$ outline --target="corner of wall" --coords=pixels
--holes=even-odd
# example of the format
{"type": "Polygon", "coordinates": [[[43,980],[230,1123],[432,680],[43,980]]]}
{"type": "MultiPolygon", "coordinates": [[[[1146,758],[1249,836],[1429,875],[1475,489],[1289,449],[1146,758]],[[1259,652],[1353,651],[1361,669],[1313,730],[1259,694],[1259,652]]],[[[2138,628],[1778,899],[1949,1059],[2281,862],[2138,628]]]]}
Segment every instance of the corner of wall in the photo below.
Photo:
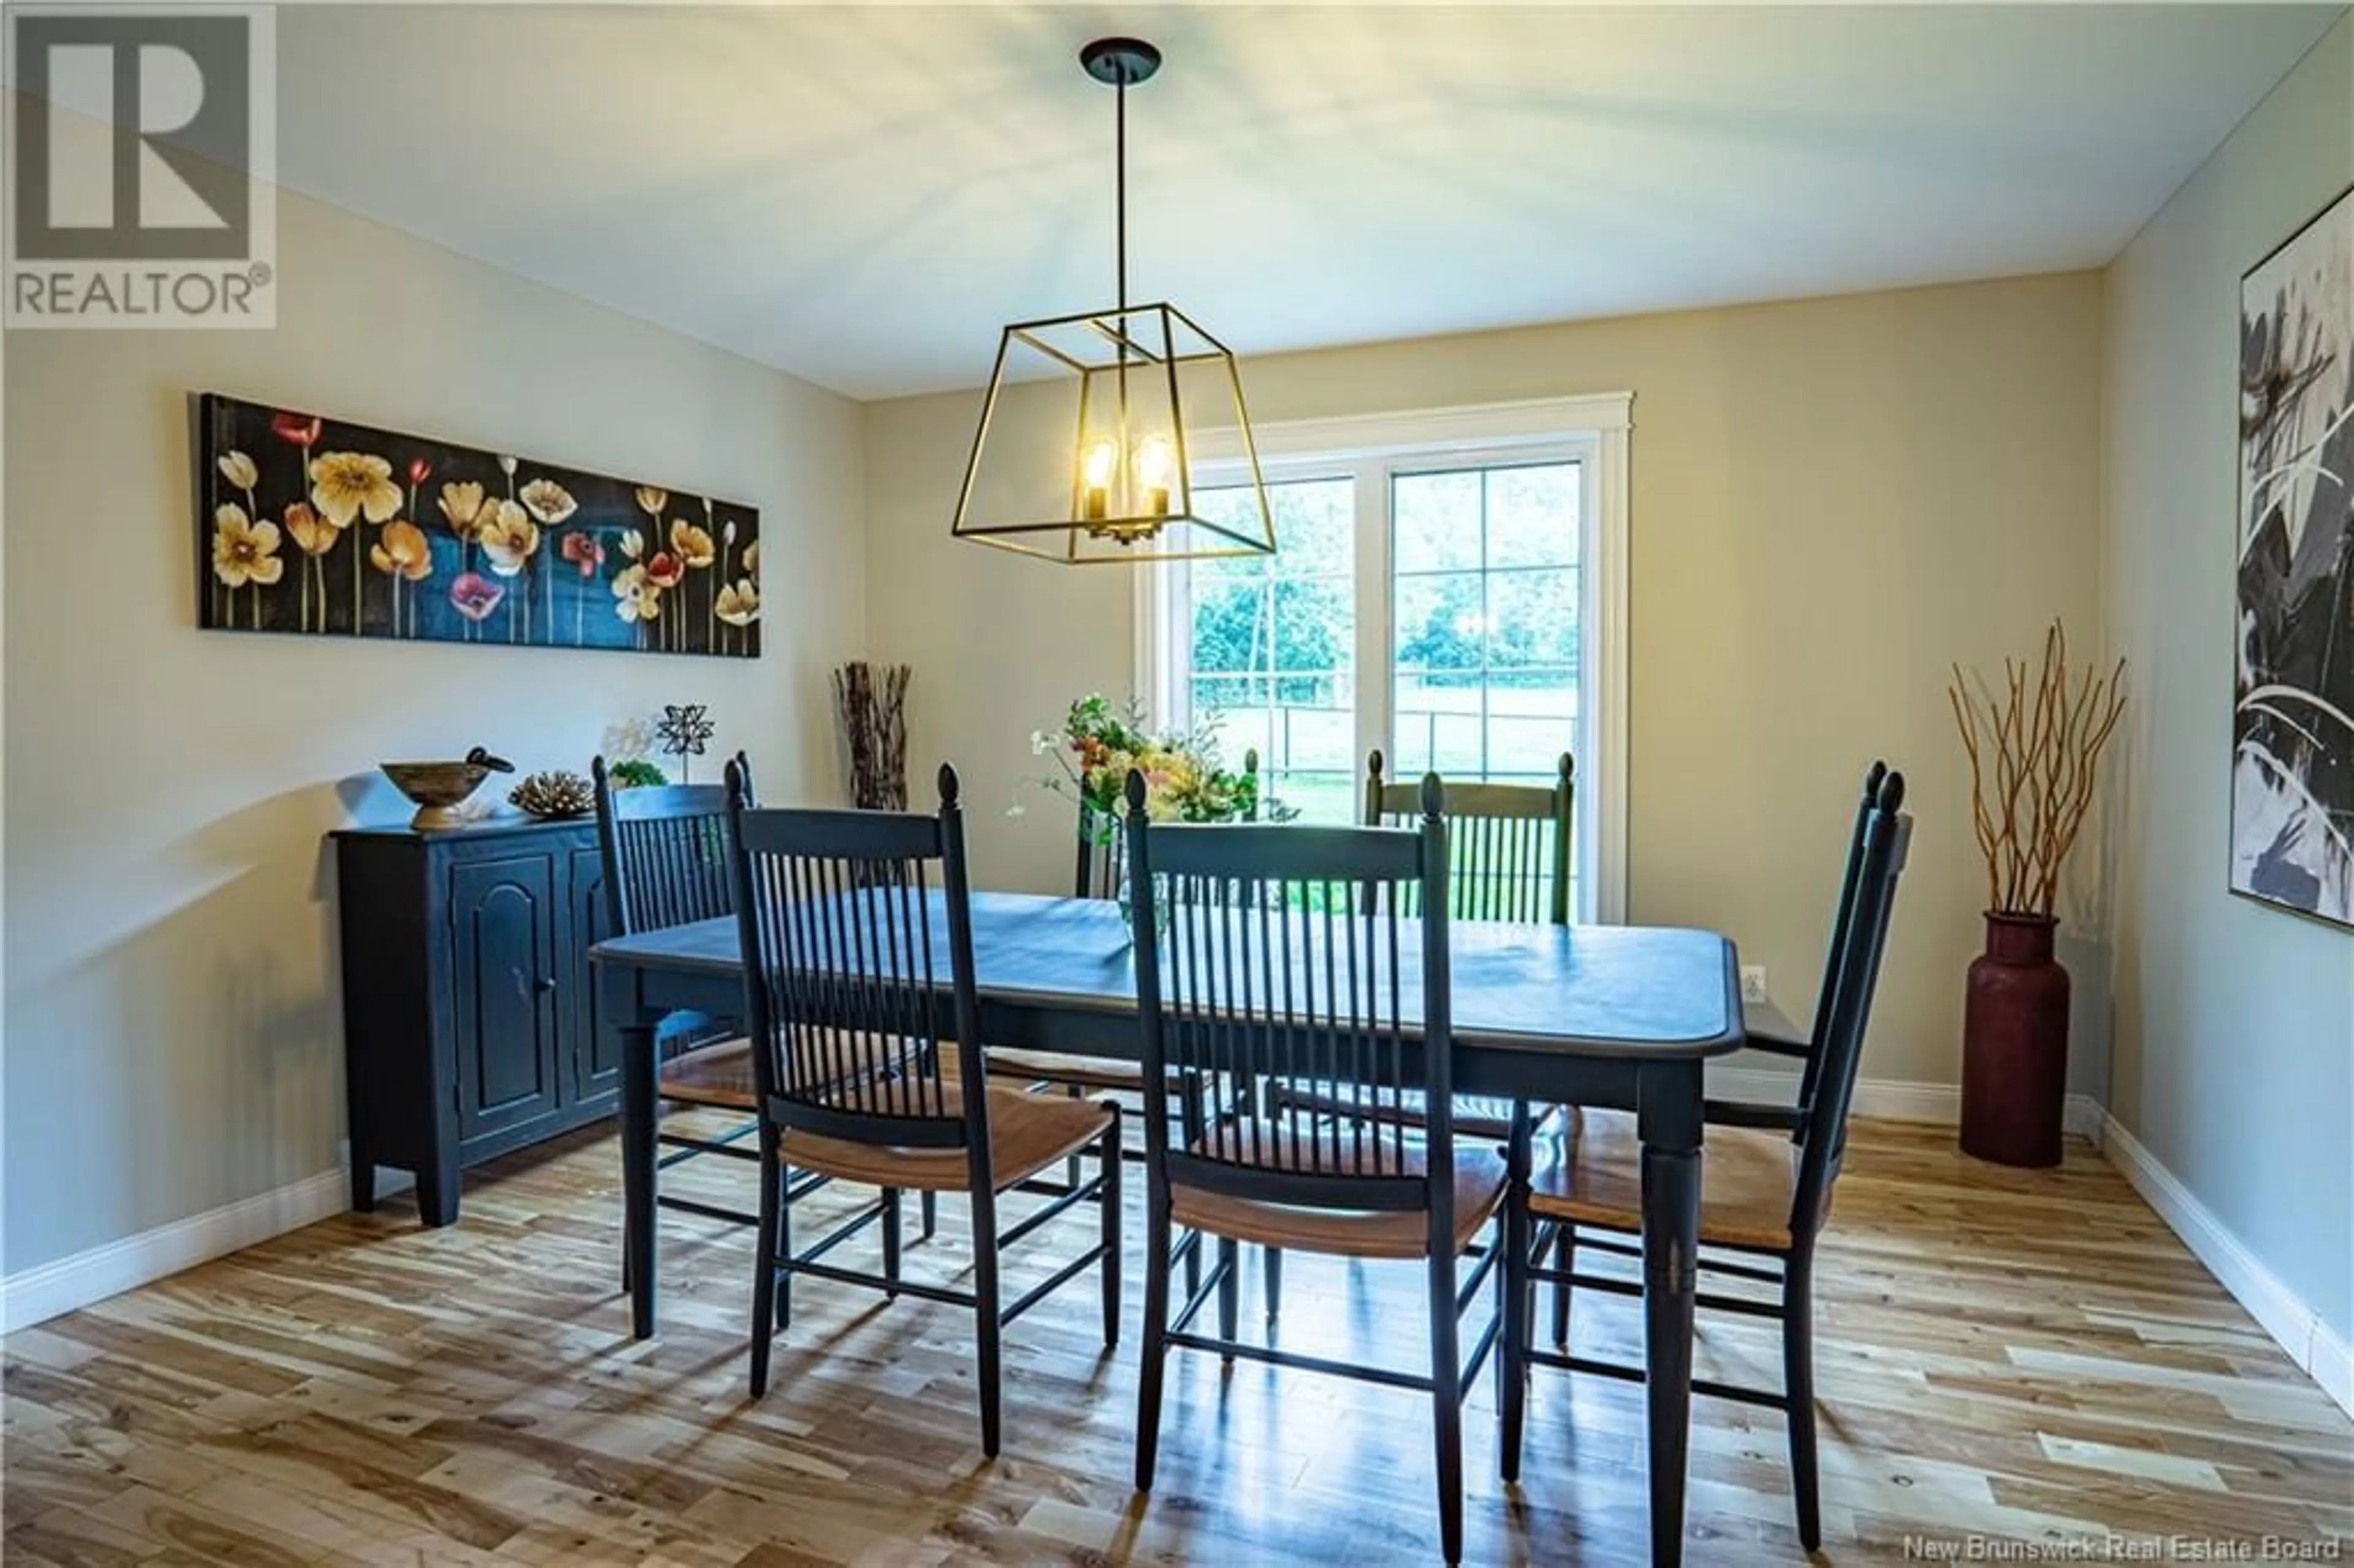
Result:
{"type": "Polygon", "coordinates": [[[2132,662],[2134,705],[2105,790],[2100,842],[2113,928],[2112,1139],[2159,1209],[2251,1310],[2308,1367],[2339,1366],[2354,1323],[2354,1082],[2343,1044],[2354,1004],[2354,939],[2232,897],[2226,885],[2238,501],[2236,303],[2243,272],[2354,182],[2354,11],[2347,12],[2163,206],[2102,273],[2099,600],[2105,645],[2132,662]]]}

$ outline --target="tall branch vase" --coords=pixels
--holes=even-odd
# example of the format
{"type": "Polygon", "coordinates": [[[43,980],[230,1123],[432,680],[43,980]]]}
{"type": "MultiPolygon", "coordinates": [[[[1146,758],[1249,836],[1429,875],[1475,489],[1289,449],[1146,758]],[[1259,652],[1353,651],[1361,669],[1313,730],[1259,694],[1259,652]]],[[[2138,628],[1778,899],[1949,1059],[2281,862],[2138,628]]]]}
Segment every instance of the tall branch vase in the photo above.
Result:
{"type": "Polygon", "coordinates": [[[833,695],[853,806],[862,810],[905,810],[907,803],[906,770],[906,699],[912,671],[905,664],[876,666],[855,661],[837,668],[832,674],[833,695]]]}
{"type": "Polygon", "coordinates": [[[2057,921],[2051,916],[1988,911],[1985,951],[1971,963],[1967,980],[1960,1139],[1964,1152],[1993,1162],[2018,1167],[2051,1167],[2061,1161],[2072,979],[2053,956],[2057,921]]]}
{"type": "Polygon", "coordinates": [[[2121,658],[2104,674],[2091,665],[2072,672],[2063,627],[2055,619],[2046,632],[2041,662],[2005,658],[1999,681],[1967,674],[1956,663],[1947,694],[1968,766],[1972,827],[1986,864],[1988,895],[1986,950],[1970,966],[1967,982],[1960,1145],[1970,1155],[2012,1166],[2048,1167],[2061,1162],[2072,983],[2052,955],[2062,869],[2094,800],[2100,761],[2125,710],[2126,664],[2121,658]]]}

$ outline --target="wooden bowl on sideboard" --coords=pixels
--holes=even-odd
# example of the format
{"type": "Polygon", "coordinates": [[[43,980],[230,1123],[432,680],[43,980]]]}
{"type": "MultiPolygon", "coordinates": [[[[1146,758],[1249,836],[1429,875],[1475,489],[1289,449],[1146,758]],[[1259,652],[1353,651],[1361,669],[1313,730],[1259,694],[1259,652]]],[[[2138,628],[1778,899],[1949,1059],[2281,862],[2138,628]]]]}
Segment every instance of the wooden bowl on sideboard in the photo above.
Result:
{"type": "Polygon", "coordinates": [[[448,829],[461,824],[454,808],[466,800],[492,771],[513,772],[512,764],[476,747],[461,761],[382,762],[379,768],[406,797],[419,807],[409,824],[414,831],[448,829]]]}

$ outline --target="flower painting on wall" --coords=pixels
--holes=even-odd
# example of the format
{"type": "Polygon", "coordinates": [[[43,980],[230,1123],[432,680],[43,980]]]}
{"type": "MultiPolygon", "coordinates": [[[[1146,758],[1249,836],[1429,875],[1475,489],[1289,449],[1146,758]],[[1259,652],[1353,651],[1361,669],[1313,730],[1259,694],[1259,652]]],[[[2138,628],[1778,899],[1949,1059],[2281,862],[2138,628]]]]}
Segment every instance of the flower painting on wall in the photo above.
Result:
{"type": "Polygon", "coordinates": [[[198,625],[208,629],[751,657],[760,653],[758,513],[752,507],[496,451],[338,421],[313,414],[203,393],[197,399],[198,625]]]}
{"type": "Polygon", "coordinates": [[[2232,890],[2304,914],[2354,927],[2354,190],[2349,190],[2243,278],[2240,331],[2238,609],[2231,863],[2232,890]]]}

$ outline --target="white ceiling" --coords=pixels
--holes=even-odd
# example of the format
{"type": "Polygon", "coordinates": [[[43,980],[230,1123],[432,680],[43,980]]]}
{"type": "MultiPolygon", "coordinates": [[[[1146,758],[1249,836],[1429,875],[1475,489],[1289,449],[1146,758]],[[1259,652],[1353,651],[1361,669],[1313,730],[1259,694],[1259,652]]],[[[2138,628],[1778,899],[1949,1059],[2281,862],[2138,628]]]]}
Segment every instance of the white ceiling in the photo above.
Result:
{"type": "Polygon", "coordinates": [[[2091,266],[2106,261],[2338,14],[2340,6],[2152,5],[1587,8],[281,6],[280,173],[288,185],[445,245],[864,398],[981,383],[1003,321],[1109,304],[1112,95],[1077,70],[1077,46],[1101,32],[1141,32],[1166,50],[1163,75],[1130,94],[1132,296],[1172,299],[1243,354],[1544,321],[2091,266]]]}

